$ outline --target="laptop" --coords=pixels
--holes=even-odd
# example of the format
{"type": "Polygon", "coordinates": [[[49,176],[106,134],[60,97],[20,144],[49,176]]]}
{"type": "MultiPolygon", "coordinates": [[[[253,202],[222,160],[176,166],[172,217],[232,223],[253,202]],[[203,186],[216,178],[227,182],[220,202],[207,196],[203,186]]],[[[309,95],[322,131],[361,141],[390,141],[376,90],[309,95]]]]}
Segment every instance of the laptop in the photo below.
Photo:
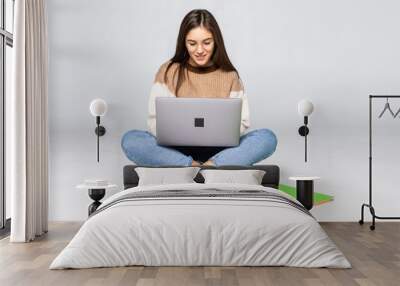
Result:
{"type": "Polygon", "coordinates": [[[156,126],[157,142],[159,145],[172,146],[201,146],[228,147],[237,146],[239,143],[241,118],[242,100],[237,98],[188,98],[166,97],[156,97],[156,126]]]}

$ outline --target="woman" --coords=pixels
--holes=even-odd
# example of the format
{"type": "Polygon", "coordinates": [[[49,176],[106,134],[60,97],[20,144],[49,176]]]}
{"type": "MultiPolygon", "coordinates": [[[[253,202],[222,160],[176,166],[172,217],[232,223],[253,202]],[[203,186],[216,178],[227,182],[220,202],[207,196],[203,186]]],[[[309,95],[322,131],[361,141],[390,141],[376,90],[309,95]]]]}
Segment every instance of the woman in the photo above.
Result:
{"type": "Polygon", "coordinates": [[[121,145],[127,157],[139,165],[180,165],[187,166],[212,165],[251,165],[268,157],[276,150],[277,140],[273,132],[268,129],[259,129],[244,134],[249,127],[249,111],[247,97],[237,71],[230,61],[225,48],[221,32],[213,15],[207,10],[200,9],[189,12],[184,18],[180,27],[175,54],[173,58],[161,66],[156,74],[149,101],[148,131],[132,130],[124,134],[121,145]],[[157,145],[156,138],[156,125],[155,100],[157,96],[174,97],[197,97],[242,98],[242,115],[240,131],[241,136],[239,145],[235,147],[213,149],[202,147],[193,148],[177,147],[173,148],[157,145]]]}

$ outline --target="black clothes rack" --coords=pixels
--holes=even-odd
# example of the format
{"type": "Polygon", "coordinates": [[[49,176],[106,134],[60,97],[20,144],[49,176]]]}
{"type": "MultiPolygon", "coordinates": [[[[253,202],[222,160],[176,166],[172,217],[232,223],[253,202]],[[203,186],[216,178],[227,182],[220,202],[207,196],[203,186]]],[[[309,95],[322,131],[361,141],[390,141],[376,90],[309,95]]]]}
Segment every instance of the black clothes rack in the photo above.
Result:
{"type": "Polygon", "coordinates": [[[380,99],[385,98],[385,99],[394,98],[400,98],[400,95],[369,95],[369,202],[367,205],[366,203],[362,204],[361,209],[361,220],[359,220],[359,224],[363,225],[364,221],[364,207],[368,207],[372,216],[372,224],[370,227],[371,231],[375,229],[375,219],[389,220],[400,219],[400,217],[385,217],[376,215],[375,210],[373,206],[372,199],[372,103],[374,98],[380,99]]]}

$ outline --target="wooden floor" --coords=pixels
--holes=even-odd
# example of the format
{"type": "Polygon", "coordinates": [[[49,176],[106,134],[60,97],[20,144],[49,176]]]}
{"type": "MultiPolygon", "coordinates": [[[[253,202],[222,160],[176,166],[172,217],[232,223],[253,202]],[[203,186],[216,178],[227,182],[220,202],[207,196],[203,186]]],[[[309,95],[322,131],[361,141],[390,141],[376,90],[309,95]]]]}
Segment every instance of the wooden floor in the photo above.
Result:
{"type": "Polygon", "coordinates": [[[349,260],[354,268],[348,270],[334,269],[312,269],[281,267],[131,267],[76,270],[48,270],[48,266],[55,257],[59,253],[80,227],[80,223],[51,223],[49,233],[36,241],[26,244],[10,244],[7,238],[0,241],[0,286],[35,285],[66,285],[70,286],[81,285],[165,285],[169,286],[190,285],[285,285],[382,285],[386,286],[395,285],[400,285],[400,223],[388,222],[379,222],[375,231],[370,231],[367,225],[360,226],[356,223],[322,223],[323,227],[349,260]]]}

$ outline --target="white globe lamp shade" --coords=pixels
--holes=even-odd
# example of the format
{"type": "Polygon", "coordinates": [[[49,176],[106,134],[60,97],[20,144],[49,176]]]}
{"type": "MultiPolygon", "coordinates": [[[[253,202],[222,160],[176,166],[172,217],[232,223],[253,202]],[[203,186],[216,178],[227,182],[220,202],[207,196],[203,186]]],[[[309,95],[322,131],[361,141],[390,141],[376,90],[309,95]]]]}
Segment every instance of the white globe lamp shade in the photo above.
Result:
{"type": "Polygon", "coordinates": [[[306,100],[301,100],[298,104],[298,113],[302,116],[306,116],[310,115],[313,111],[314,110],[314,106],[310,101],[306,100]]]}
{"type": "Polygon", "coordinates": [[[94,99],[90,104],[90,111],[93,116],[103,116],[106,114],[107,110],[107,103],[102,99],[94,99]]]}

